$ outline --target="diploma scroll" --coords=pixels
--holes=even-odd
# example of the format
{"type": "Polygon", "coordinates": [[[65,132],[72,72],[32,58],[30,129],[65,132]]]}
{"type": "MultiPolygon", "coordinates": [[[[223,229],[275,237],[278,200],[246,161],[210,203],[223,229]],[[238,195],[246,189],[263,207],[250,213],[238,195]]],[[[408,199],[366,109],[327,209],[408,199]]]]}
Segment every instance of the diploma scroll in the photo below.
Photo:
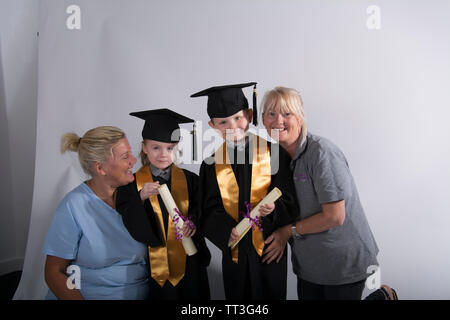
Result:
{"type": "MultiPolygon", "coordinates": [[[[162,184],[158,189],[159,193],[170,216],[176,228],[180,231],[184,224],[183,219],[177,217],[179,210],[166,184],[162,184]]],[[[181,240],[183,246],[185,250],[187,255],[191,256],[197,253],[197,249],[195,245],[190,237],[185,237],[183,236],[181,240]]]]}
{"type": "MultiPolygon", "coordinates": [[[[250,213],[250,217],[254,219],[259,216],[259,208],[263,205],[274,202],[281,197],[282,193],[279,189],[275,187],[272,191],[267,194],[257,205],[256,207],[252,209],[250,213]]],[[[251,223],[249,218],[245,218],[239,222],[239,224],[235,227],[240,237],[234,242],[229,241],[228,246],[232,249],[236,247],[239,242],[251,228],[251,223]]]]}

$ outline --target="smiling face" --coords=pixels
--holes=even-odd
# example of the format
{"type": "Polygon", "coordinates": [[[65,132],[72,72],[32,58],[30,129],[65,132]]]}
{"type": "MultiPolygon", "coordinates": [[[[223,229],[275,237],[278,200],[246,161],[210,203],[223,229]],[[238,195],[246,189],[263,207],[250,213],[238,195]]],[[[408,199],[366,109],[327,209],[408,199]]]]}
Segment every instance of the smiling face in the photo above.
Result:
{"type": "Polygon", "coordinates": [[[295,143],[296,145],[303,127],[306,134],[306,127],[305,118],[303,110],[303,102],[299,93],[293,89],[282,87],[276,87],[265,94],[262,105],[263,105],[263,123],[267,131],[272,138],[280,143],[285,148],[291,147],[295,143]]]}
{"type": "Polygon", "coordinates": [[[302,122],[298,119],[296,115],[288,111],[283,112],[278,105],[270,110],[265,112],[263,116],[263,121],[264,125],[270,136],[281,144],[289,145],[295,142],[298,138],[301,132],[302,122]]]}
{"type": "Polygon", "coordinates": [[[105,178],[108,180],[109,185],[116,187],[122,186],[134,181],[132,169],[137,160],[136,159],[131,152],[131,148],[127,139],[128,138],[122,138],[112,149],[112,154],[105,162],[101,164],[101,168],[105,174],[105,178]]]}
{"type": "Polygon", "coordinates": [[[228,117],[222,118],[214,118],[209,121],[209,126],[219,132],[224,139],[228,141],[235,142],[240,140],[244,138],[246,133],[249,128],[249,124],[251,121],[253,113],[253,110],[250,109],[246,111],[242,110],[228,117]]]}
{"type": "Polygon", "coordinates": [[[142,150],[147,156],[150,163],[157,168],[164,169],[172,165],[174,157],[174,149],[178,143],[170,143],[155,141],[156,140],[145,139],[142,145],[142,150]]]}

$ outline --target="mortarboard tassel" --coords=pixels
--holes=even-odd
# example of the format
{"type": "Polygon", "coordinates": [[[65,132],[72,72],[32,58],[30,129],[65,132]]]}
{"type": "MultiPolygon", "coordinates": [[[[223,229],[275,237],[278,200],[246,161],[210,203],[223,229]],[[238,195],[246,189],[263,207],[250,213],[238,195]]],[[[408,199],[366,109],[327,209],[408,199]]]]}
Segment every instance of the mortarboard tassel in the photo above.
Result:
{"type": "Polygon", "coordinates": [[[193,125],[193,130],[191,131],[193,138],[193,143],[192,158],[194,162],[197,161],[197,147],[196,130],[196,126],[195,121],[193,125]]]}
{"type": "Polygon", "coordinates": [[[255,83],[253,90],[253,123],[256,127],[258,122],[257,120],[258,116],[257,109],[257,96],[256,85],[255,83]]]}

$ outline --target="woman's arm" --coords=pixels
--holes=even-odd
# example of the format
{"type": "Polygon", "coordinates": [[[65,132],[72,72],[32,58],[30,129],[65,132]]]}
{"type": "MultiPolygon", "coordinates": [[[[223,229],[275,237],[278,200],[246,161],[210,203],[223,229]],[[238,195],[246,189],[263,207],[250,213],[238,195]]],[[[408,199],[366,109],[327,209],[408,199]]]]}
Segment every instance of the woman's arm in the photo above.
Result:
{"type": "MultiPolygon", "coordinates": [[[[301,235],[322,232],[330,229],[334,227],[340,226],[344,223],[345,217],[345,200],[335,202],[322,204],[322,212],[316,214],[303,220],[297,221],[296,228],[297,233],[301,235]]],[[[277,229],[266,239],[265,243],[270,245],[264,250],[262,262],[270,263],[273,261],[279,262],[282,256],[286,244],[289,238],[292,237],[292,229],[290,224],[277,229]]]]}
{"type": "Polygon", "coordinates": [[[45,267],[45,280],[49,288],[59,300],[82,300],[83,298],[79,290],[77,289],[68,289],[67,282],[68,278],[66,274],[66,270],[70,262],[70,260],[63,259],[55,256],[47,255],[45,267]]]}
{"type": "Polygon", "coordinates": [[[322,232],[331,229],[331,228],[343,225],[345,218],[345,200],[341,200],[334,202],[326,203],[322,204],[322,212],[321,212],[299,221],[297,221],[296,226],[296,230],[298,234],[302,235],[322,232]]]}

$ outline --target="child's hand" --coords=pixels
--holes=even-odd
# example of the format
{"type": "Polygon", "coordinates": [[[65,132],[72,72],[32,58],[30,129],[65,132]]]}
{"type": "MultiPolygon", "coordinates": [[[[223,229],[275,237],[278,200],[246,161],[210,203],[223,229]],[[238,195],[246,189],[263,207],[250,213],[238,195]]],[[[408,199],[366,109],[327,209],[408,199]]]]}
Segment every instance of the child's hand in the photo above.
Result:
{"type": "Polygon", "coordinates": [[[239,235],[236,229],[237,228],[233,228],[231,233],[230,236],[229,242],[233,242],[232,243],[236,241],[239,237],[239,235]]]}
{"type": "Polygon", "coordinates": [[[263,205],[259,208],[259,213],[261,217],[264,217],[272,213],[275,208],[275,204],[274,203],[271,203],[263,205]]]}
{"type": "Polygon", "coordinates": [[[189,223],[184,223],[182,229],[181,229],[183,237],[191,237],[195,234],[196,230],[195,224],[194,226],[192,223],[193,228],[192,229],[189,225],[189,223]]]}
{"type": "Polygon", "coordinates": [[[151,183],[145,183],[143,187],[140,192],[140,197],[143,202],[151,196],[157,194],[159,194],[158,189],[160,186],[158,181],[151,183]]]}

